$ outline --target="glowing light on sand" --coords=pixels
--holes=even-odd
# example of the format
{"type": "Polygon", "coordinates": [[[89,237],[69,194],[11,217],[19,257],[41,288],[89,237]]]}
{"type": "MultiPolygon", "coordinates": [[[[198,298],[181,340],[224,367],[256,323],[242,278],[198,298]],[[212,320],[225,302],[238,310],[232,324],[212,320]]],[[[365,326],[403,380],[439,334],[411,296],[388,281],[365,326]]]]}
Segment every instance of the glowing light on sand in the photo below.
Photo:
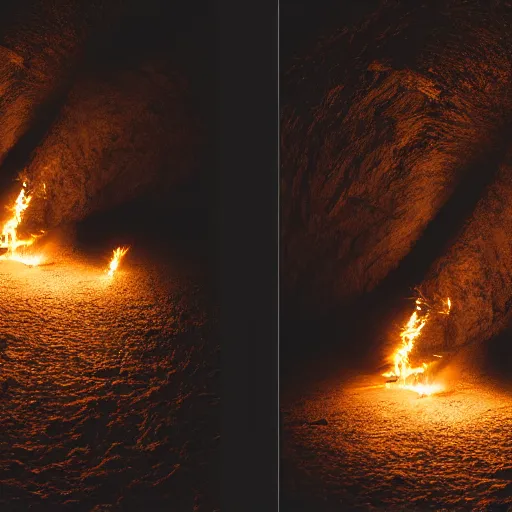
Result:
{"type": "MultiPolygon", "coordinates": [[[[9,209],[11,215],[4,224],[0,234],[0,248],[6,249],[6,252],[0,256],[0,260],[8,260],[20,262],[28,266],[36,266],[41,264],[44,260],[43,255],[30,253],[27,250],[42,233],[38,235],[31,235],[27,238],[20,237],[19,230],[20,225],[23,221],[24,215],[32,200],[32,195],[27,194],[27,183],[24,181],[21,189],[13,205],[9,209]]],[[[107,272],[108,276],[113,276],[120,264],[121,260],[130,249],[127,247],[119,247],[113,251],[113,255],[108,267],[107,272]]],[[[44,182],[41,188],[43,196],[46,198],[46,185],[44,182]]]]}

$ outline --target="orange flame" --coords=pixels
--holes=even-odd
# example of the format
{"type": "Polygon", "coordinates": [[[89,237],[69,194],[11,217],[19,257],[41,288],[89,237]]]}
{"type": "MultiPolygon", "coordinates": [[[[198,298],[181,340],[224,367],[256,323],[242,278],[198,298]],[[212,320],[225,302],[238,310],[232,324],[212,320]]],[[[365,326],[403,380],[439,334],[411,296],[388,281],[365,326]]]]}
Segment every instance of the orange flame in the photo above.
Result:
{"type": "Polygon", "coordinates": [[[450,313],[451,307],[451,302],[450,298],[447,298],[443,303],[445,307],[445,309],[439,313],[447,315],[450,313]]]}
{"type": "Polygon", "coordinates": [[[108,270],[108,275],[112,277],[114,273],[117,269],[121,260],[127,252],[129,248],[127,247],[119,247],[113,251],[113,256],[111,261],[110,262],[108,270]]]}
{"type": "Polygon", "coordinates": [[[26,196],[26,189],[27,185],[24,181],[22,188],[13,206],[10,208],[12,215],[6,222],[3,227],[0,236],[0,248],[6,248],[7,252],[0,258],[7,259],[20,262],[30,266],[39,265],[42,260],[42,256],[21,254],[18,251],[19,248],[27,247],[33,244],[37,236],[33,235],[28,239],[19,239],[17,231],[23,217],[24,212],[29,206],[32,196],[26,196]]]}
{"type": "MultiPolygon", "coordinates": [[[[8,260],[17,261],[29,266],[36,266],[42,263],[43,259],[41,255],[26,254],[25,248],[31,246],[40,235],[30,235],[30,238],[24,239],[19,238],[18,229],[23,219],[24,213],[27,209],[33,197],[26,194],[27,183],[23,182],[22,188],[18,195],[14,204],[9,210],[13,213],[5,223],[0,234],[0,248],[7,249],[5,253],[0,256],[0,260],[8,260]]],[[[109,276],[112,276],[118,268],[121,260],[130,248],[126,247],[119,247],[113,251],[113,256],[107,271],[109,276]]],[[[42,187],[43,194],[46,199],[46,184],[43,182],[42,187]]],[[[41,234],[45,233],[42,230],[41,234]]]]}
{"type": "MultiPolygon", "coordinates": [[[[417,392],[421,396],[429,396],[442,390],[442,385],[435,383],[431,383],[426,372],[430,365],[429,363],[424,363],[418,367],[412,367],[409,360],[409,356],[429,318],[430,314],[428,304],[423,300],[419,298],[416,301],[416,307],[400,334],[402,342],[400,346],[392,356],[393,362],[393,370],[382,375],[395,381],[386,383],[387,388],[392,384],[400,388],[417,392]]],[[[451,301],[448,297],[443,303],[444,309],[437,313],[448,315],[451,309],[451,301]]],[[[438,354],[434,356],[440,358],[438,354]]]]}

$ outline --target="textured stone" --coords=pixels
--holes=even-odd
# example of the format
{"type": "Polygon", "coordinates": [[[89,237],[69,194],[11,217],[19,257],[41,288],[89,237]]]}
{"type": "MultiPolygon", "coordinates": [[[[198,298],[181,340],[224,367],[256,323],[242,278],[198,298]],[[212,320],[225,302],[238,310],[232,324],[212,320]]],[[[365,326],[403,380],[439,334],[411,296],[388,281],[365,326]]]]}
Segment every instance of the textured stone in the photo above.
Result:
{"type": "Polygon", "coordinates": [[[492,184],[484,191],[478,204],[463,230],[444,255],[433,264],[427,277],[419,288],[432,303],[449,296],[453,304],[452,310],[448,318],[433,316],[422,335],[422,346],[436,346],[442,338],[439,334],[440,329],[444,329],[450,346],[458,346],[473,342],[480,342],[488,339],[499,332],[507,323],[511,316],[512,292],[512,151],[501,165],[492,184]]]}
{"type": "Polygon", "coordinates": [[[8,153],[32,125],[38,114],[38,109],[56,95],[63,94],[70,81],[74,68],[89,38],[98,26],[110,16],[121,3],[117,0],[93,0],[89,2],[81,2],[77,0],[39,0],[29,3],[21,2],[3,19],[0,29],[0,113],[2,121],[0,125],[0,164],[8,153]]]}
{"type": "Polygon", "coordinates": [[[166,189],[184,180],[192,171],[195,161],[197,134],[185,97],[185,86],[181,78],[170,71],[167,65],[152,63],[135,69],[87,75],[77,80],[57,118],[41,145],[37,148],[31,163],[24,172],[35,194],[27,218],[27,227],[50,229],[63,223],[80,220],[90,213],[107,206],[112,207],[140,193],[150,185],[157,189],[166,189]],[[46,184],[46,195],[42,185],[46,184]]]}
{"type": "Polygon", "coordinates": [[[512,15],[510,2],[443,0],[434,5],[412,1],[388,2],[355,30],[345,30],[324,41],[318,48],[285,75],[282,92],[281,169],[282,282],[285,291],[304,298],[317,307],[338,307],[375,288],[405,257],[467,174],[467,170],[495,144],[512,109],[512,40],[508,28],[512,15]]]}

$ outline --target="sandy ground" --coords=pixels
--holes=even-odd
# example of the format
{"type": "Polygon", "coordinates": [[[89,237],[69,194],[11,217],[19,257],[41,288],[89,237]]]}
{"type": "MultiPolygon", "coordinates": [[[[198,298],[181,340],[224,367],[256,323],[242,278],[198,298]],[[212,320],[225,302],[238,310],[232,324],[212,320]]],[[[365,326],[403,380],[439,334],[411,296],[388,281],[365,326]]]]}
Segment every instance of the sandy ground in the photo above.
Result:
{"type": "Polygon", "coordinates": [[[512,510],[512,394],[484,376],[470,372],[451,376],[448,369],[444,394],[421,399],[411,391],[385,389],[379,376],[370,375],[347,379],[339,378],[310,387],[309,392],[299,397],[290,395],[282,400],[283,425],[282,440],[282,502],[284,511],[425,511],[503,511],[512,510]],[[320,419],[327,419],[327,425],[309,425],[320,419]]]}
{"type": "Polygon", "coordinates": [[[204,510],[210,512],[216,508],[215,461],[219,439],[218,424],[218,348],[212,335],[209,305],[200,281],[178,266],[157,263],[154,258],[132,249],[112,280],[103,273],[109,257],[88,259],[81,255],[50,255],[50,265],[32,268],[13,262],[0,261],[0,467],[0,509],[6,511],[57,510],[204,510]]]}

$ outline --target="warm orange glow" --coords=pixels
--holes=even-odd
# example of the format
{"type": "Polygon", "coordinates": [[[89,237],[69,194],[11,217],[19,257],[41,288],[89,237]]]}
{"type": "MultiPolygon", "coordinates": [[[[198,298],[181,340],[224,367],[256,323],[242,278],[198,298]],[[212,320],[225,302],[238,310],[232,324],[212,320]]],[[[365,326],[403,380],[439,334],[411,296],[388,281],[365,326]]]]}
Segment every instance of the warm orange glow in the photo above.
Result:
{"type": "MultiPolygon", "coordinates": [[[[13,206],[9,208],[11,215],[3,226],[0,235],[0,249],[6,249],[6,252],[0,256],[0,260],[9,260],[19,262],[29,266],[39,266],[44,260],[43,256],[39,254],[28,253],[26,249],[31,246],[40,235],[31,235],[27,238],[20,238],[18,230],[32,199],[31,195],[27,194],[27,183],[23,181],[23,186],[16,199],[13,206]]],[[[107,272],[109,276],[113,276],[119,266],[121,260],[130,248],[127,247],[119,247],[113,251],[113,255],[108,267],[107,272]]],[[[42,183],[42,191],[46,198],[46,184],[42,183]]]]}
{"type": "MultiPolygon", "coordinates": [[[[427,303],[419,297],[416,301],[416,307],[400,334],[402,342],[392,357],[393,363],[393,370],[382,375],[394,381],[386,383],[386,387],[390,387],[393,385],[400,388],[414,391],[421,396],[428,396],[441,391],[442,387],[440,384],[431,382],[427,372],[431,364],[426,362],[417,367],[411,366],[409,357],[422,330],[426,325],[430,315],[430,309],[427,303]]],[[[448,315],[451,309],[451,301],[448,297],[443,303],[444,309],[437,313],[448,315]]],[[[434,355],[434,357],[440,358],[442,356],[434,355]]]]}
{"type": "Polygon", "coordinates": [[[447,298],[444,302],[443,300],[444,309],[439,313],[447,315],[450,313],[451,309],[451,302],[450,298],[447,298]]]}
{"type": "Polygon", "coordinates": [[[114,272],[118,269],[119,264],[121,260],[127,252],[129,248],[127,247],[119,247],[113,251],[113,256],[111,261],[110,262],[108,270],[108,274],[109,276],[113,276],[114,272]]]}
{"type": "Polygon", "coordinates": [[[33,235],[27,239],[22,239],[18,238],[18,228],[22,220],[24,212],[28,207],[32,198],[31,196],[26,195],[26,189],[27,185],[24,181],[22,188],[14,204],[10,209],[12,216],[5,222],[0,235],[0,248],[6,248],[7,252],[0,259],[7,259],[20,262],[30,266],[34,266],[39,265],[42,261],[42,256],[36,255],[27,255],[23,249],[33,244],[37,236],[33,235]]]}

